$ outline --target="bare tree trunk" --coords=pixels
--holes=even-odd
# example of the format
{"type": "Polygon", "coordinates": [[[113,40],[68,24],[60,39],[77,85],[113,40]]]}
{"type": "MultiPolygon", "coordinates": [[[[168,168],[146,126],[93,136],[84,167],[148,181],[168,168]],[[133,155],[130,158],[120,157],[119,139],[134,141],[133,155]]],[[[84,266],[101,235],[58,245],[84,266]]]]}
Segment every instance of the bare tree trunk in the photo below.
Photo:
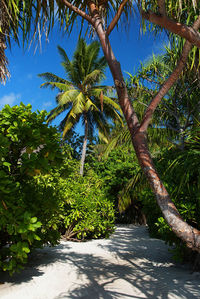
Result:
{"type": "Polygon", "coordinates": [[[88,122],[87,117],[85,114],[84,117],[85,129],[84,138],[82,150],[80,165],[80,175],[83,176],[84,166],[86,154],[87,143],[88,133],[88,122]]]}

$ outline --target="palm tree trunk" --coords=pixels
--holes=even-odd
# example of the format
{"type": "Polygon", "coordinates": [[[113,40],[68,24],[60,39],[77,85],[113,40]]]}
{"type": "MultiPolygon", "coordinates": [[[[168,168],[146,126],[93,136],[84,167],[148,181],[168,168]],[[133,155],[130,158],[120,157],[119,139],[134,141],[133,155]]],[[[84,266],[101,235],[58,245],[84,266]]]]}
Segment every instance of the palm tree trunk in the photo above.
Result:
{"type": "Polygon", "coordinates": [[[175,234],[186,243],[188,247],[200,252],[200,232],[185,222],[181,217],[179,213],[171,199],[159,176],[155,167],[148,149],[147,141],[147,137],[145,132],[137,132],[132,139],[136,154],[141,167],[145,174],[153,192],[155,196],[157,202],[160,208],[165,219],[175,234]]]}
{"type": "Polygon", "coordinates": [[[200,252],[200,232],[196,229],[186,223],[181,217],[178,211],[173,203],[156,170],[149,152],[147,143],[146,132],[144,131],[140,131],[140,125],[137,116],[129,99],[125,83],[123,77],[120,64],[116,59],[112,50],[108,37],[104,31],[101,19],[98,14],[95,16],[96,12],[95,9],[92,13],[92,7],[90,7],[95,24],[95,29],[98,35],[104,54],[106,58],[114,80],[119,100],[120,105],[124,114],[131,136],[133,145],[140,165],[148,180],[157,202],[162,212],[165,219],[176,235],[184,241],[187,245],[189,247],[200,252]]]}
{"type": "Polygon", "coordinates": [[[84,138],[82,150],[80,165],[80,175],[83,176],[84,166],[86,154],[87,143],[88,133],[88,122],[87,117],[84,113],[84,119],[85,127],[84,138]]]}

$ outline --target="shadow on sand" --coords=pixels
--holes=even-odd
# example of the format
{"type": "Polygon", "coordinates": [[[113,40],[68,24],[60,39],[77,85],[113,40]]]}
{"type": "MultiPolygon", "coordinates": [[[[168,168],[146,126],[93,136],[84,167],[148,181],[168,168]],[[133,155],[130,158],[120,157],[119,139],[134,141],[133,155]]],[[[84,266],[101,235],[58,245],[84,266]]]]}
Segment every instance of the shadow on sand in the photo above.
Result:
{"type": "MultiPolygon", "coordinates": [[[[102,298],[109,299],[119,298],[123,299],[130,298],[148,298],[152,299],[159,298],[163,299],[180,298],[189,299],[200,298],[200,282],[198,278],[194,276],[188,268],[174,263],[173,262],[165,244],[159,240],[149,238],[146,227],[123,227],[118,227],[114,235],[108,240],[96,240],[91,242],[94,252],[85,252],[85,243],[80,243],[75,246],[70,242],[63,243],[54,248],[50,248],[36,251],[31,257],[29,262],[24,271],[11,277],[4,274],[0,277],[0,282],[8,282],[14,284],[19,284],[22,282],[28,282],[36,276],[40,276],[44,274],[46,266],[55,262],[64,263],[67,267],[72,265],[75,272],[76,272],[77,278],[64,293],[58,291],[58,295],[53,299],[69,298],[73,299],[78,298],[98,299],[102,298]],[[74,248],[79,247],[78,253],[74,248]],[[80,249],[82,245],[83,250],[80,249]]],[[[66,282],[69,280],[66,274],[66,282]]]]}

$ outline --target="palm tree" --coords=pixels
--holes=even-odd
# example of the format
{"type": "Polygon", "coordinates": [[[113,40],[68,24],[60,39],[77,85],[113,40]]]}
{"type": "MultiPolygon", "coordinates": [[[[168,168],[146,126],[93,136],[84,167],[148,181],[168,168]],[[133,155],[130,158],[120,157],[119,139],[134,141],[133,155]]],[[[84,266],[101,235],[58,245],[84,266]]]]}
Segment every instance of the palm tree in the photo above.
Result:
{"type": "Polygon", "coordinates": [[[67,110],[67,113],[60,124],[60,128],[63,132],[63,139],[70,129],[74,128],[79,121],[82,121],[84,128],[84,138],[82,150],[80,170],[80,174],[83,175],[83,171],[86,153],[88,135],[93,136],[95,127],[97,128],[102,132],[108,129],[108,120],[120,119],[121,110],[114,98],[107,97],[108,91],[111,87],[101,85],[98,85],[104,77],[104,72],[107,65],[106,61],[104,57],[99,58],[100,44],[95,41],[88,45],[86,43],[83,39],[79,39],[76,50],[75,50],[72,61],[70,61],[64,49],[58,46],[58,50],[62,58],[62,65],[67,75],[67,79],[63,79],[52,73],[48,73],[39,74],[46,82],[41,85],[41,87],[51,87],[52,89],[56,88],[60,91],[56,98],[57,106],[49,113],[48,122],[50,122],[63,112],[67,110]]]}

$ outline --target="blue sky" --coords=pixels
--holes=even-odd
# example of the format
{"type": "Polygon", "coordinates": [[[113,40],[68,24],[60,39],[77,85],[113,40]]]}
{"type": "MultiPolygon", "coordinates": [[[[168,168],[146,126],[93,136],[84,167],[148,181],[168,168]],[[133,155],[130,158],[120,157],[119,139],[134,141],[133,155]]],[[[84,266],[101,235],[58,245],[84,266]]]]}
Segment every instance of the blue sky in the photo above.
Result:
{"type": "MultiPolygon", "coordinates": [[[[12,77],[7,81],[6,85],[0,85],[0,110],[7,103],[11,105],[11,106],[19,104],[21,101],[26,104],[30,103],[34,110],[45,110],[49,111],[55,107],[55,98],[56,92],[49,89],[43,89],[39,86],[43,83],[42,79],[37,77],[37,74],[45,72],[52,72],[62,77],[66,77],[60,63],[61,60],[57,50],[57,44],[64,48],[69,57],[71,58],[77,43],[79,31],[74,28],[72,33],[69,37],[61,33],[58,28],[54,28],[53,32],[49,36],[49,42],[42,41],[42,48],[40,51],[39,46],[35,52],[35,46],[31,45],[30,49],[24,50],[15,43],[11,43],[11,50],[7,49],[7,55],[9,62],[9,69],[12,77]]],[[[131,17],[130,26],[128,33],[122,28],[120,31],[114,30],[111,34],[110,38],[112,47],[116,57],[120,61],[122,70],[125,75],[125,71],[132,73],[139,67],[140,62],[148,59],[153,53],[157,54],[163,52],[163,36],[154,37],[150,32],[143,35],[140,34],[140,22],[138,17],[131,17]]],[[[106,74],[107,78],[105,84],[113,84],[108,68],[106,74]]]]}

